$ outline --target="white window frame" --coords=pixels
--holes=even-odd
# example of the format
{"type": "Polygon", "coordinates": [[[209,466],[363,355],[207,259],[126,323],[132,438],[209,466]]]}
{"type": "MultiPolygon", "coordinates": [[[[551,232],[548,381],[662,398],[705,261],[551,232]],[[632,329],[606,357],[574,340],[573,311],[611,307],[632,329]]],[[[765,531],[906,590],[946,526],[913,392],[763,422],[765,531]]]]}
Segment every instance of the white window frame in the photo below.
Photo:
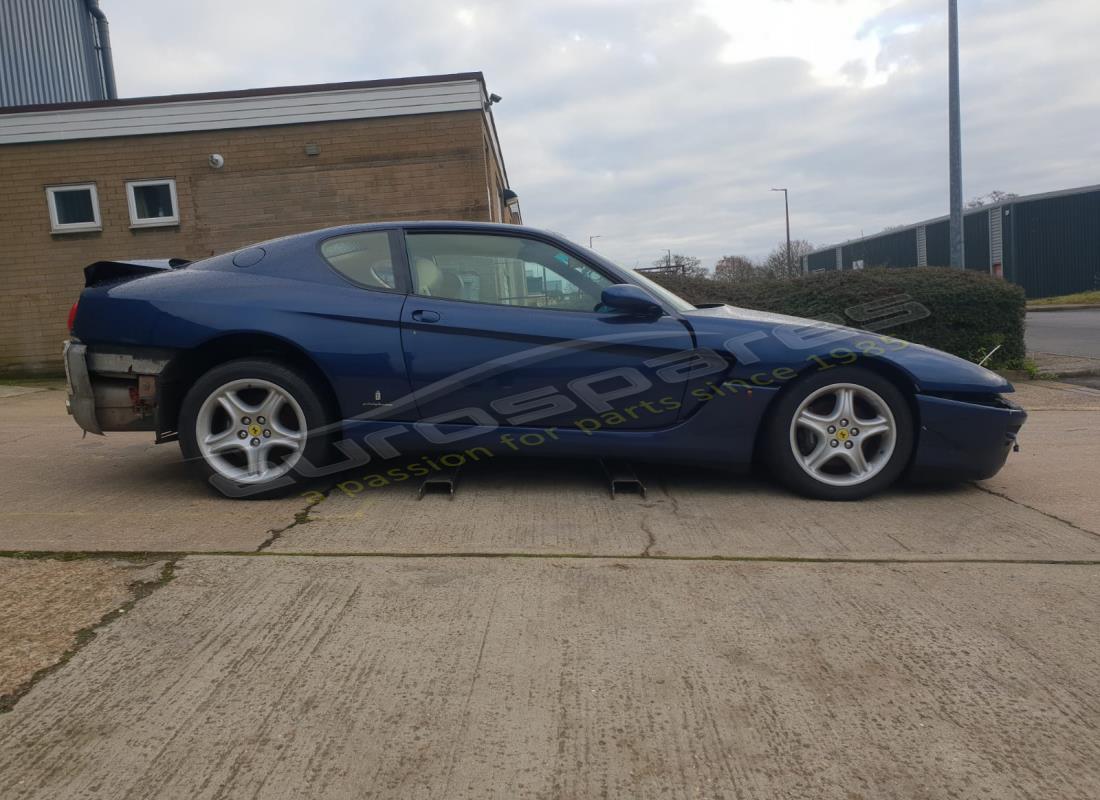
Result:
{"type": "Polygon", "coordinates": [[[180,221],[178,200],[175,180],[170,178],[129,181],[125,183],[131,228],[139,228],[169,226],[179,225],[180,221]],[[134,189],[147,186],[159,186],[168,184],[174,214],[170,217],[138,218],[134,189]]]}
{"type": "Polygon", "coordinates": [[[101,231],[102,227],[96,183],[81,183],[77,184],[56,185],[46,187],[47,202],[51,226],[51,233],[74,233],[94,231],[101,231]],[[61,191],[69,191],[89,189],[92,203],[93,218],[92,222],[66,223],[59,223],[55,198],[55,193],[61,191]]]}

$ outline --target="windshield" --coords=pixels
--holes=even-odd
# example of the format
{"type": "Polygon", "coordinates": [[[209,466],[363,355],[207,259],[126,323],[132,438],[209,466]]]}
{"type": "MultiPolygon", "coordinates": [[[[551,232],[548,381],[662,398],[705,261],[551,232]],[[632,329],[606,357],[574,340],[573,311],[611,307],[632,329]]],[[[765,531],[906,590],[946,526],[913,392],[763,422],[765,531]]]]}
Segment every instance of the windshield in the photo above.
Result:
{"type": "Polygon", "coordinates": [[[635,279],[645,288],[653,294],[657,295],[663,301],[674,308],[677,312],[682,313],[696,310],[696,306],[690,303],[657,283],[643,274],[636,271],[631,271],[635,279]]]}

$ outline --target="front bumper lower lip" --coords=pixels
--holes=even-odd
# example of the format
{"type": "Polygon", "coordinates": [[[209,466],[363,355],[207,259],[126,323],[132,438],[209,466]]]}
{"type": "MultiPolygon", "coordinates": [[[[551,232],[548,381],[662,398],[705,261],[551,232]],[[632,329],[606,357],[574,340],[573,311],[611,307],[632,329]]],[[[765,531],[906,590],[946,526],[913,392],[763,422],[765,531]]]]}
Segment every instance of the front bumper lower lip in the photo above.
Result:
{"type": "Polygon", "coordinates": [[[66,405],[67,410],[81,428],[88,432],[99,435],[104,435],[96,415],[96,401],[92,388],[87,363],[87,347],[79,342],[69,340],[64,343],[63,351],[68,393],[66,405]]]}
{"type": "Polygon", "coordinates": [[[1019,445],[1019,433],[1027,418],[1027,413],[1017,405],[1004,398],[997,398],[996,403],[980,403],[918,394],[917,400],[922,430],[913,464],[913,477],[926,480],[971,481],[988,479],[997,474],[1004,465],[1010,452],[1019,445]]]}

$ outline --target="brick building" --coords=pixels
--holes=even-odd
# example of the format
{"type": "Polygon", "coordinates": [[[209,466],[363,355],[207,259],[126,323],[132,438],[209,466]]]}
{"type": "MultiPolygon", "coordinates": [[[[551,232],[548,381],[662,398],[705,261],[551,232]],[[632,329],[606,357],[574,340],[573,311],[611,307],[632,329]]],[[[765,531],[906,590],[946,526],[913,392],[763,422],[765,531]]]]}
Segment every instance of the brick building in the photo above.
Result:
{"type": "Polygon", "coordinates": [[[518,204],[510,191],[482,74],[468,73],[403,79],[8,108],[0,110],[0,264],[5,289],[0,294],[0,373],[58,371],[67,312],[83,285],[82,267],[97,260],[180,257],[194,260],[268,238],[338,224],[395,219],[449,219],[518,222],[518,204]]]}

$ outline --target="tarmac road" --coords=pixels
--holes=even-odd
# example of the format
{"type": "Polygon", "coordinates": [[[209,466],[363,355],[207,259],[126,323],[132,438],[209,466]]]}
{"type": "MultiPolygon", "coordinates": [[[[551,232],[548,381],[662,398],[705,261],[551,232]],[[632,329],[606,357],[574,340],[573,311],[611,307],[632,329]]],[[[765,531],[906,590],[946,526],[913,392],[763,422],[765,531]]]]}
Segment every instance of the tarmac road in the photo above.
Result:
{"type": "Polygon", "coordinates": [[[1081,309],[1068,311],[1032,312],[1027,314],[1026,342],[1028,351],[1100,359],[1100,309],[1081,309]]]}

